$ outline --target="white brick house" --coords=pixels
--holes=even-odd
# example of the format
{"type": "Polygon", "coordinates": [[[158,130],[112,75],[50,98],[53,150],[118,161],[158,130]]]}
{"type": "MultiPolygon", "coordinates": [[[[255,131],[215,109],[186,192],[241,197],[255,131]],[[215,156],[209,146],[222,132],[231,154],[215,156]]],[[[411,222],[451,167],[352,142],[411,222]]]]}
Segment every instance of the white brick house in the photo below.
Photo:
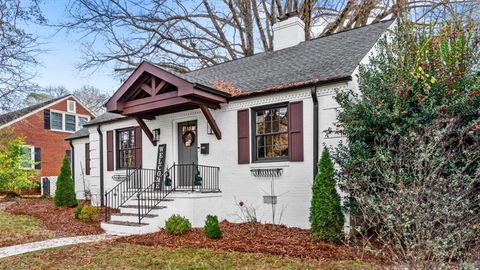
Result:
{"type": "Polygon", "coordinates": [[[238,204],[241,200],[247,206],[256,210],[256,218],[263,222],[272,223],[272,201],[276,201],[275,208],[275,223],[304,228],[310,227],[308,220],[312,186],[319,154],[324,146],[335,146],[343,137],[325,137],[324,130],[336,127],[337,104],[333,98],[336,92],[346,89],[358,89],[356,78],[359,64],[367,61],[377,41],[391,25],[391,20],[303,42],[301,22],[297,17],[292,17],[275,27],[275,51],[262,53],[184,74],[167,71],[147,62],[142,63],[120,87],[106,105],[108,112],[91,121],[81,130],[67,138],[73,145],[74,179],[78,198],[84,197],[84,189],[92,193],[92,204],[120,208],[121,214],[113,214],[101,225],[110,233],[143,233],[155,231],[164,225],[164,220],[174,213],[188,217],[195,226],[202,226],[207,213],[235,222],[244,220],[238,204]],[[158,158],[159,146],[163,148],[164,159],[158,158]],[[165,165],[157,168],[158,160],[165,165]]]}

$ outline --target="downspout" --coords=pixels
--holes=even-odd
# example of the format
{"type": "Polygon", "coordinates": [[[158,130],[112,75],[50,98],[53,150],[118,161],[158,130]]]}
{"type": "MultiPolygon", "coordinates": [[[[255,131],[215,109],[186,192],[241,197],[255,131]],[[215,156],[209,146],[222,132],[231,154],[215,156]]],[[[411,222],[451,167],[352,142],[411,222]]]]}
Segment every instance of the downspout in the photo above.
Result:
{"type": "Polygon", "coordinates": [[[75,186],[75,153],[74,146],[72,140],[69,141],[69,142],[71,149],[71,167],[72,175],[72,179],[74,183],[75,186]]]}
{"type": "Polygon", "coordinates": [[[313,103],[313,177],[314,179],[318,171],[318,167],[317,165],[319,157],[319,126],[318,121],[319,113],[317,92],[317,88],[315,85],[315,87],[311,89],[311,95],[313,103]]]}
{"type": "Polygon", "coordinates": [[[103,155],[103,135],[101,131],[101,125],[98,125],[97,130],[97,131],[99,135],[99,149],[100,167],[99,165],[100,171],[100,191],[101,197],[100,195],[101,202],[101,206],[104,206],[104,177],[103,160],[104,162],[103,155]]]}

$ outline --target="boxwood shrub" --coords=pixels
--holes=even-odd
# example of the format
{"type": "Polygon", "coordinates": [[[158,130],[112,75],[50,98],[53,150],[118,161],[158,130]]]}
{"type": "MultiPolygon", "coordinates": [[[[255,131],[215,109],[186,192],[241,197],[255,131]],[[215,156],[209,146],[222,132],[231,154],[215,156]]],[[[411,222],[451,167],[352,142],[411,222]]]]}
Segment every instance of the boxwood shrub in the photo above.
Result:
{"type": "Polygon", "coordinates": [[[211,239],[219,239],[222,237],[222,233],[217,216],[208,215],[206,219],[204,228],[204,232],[207,237],[211,239]]]}
{"type": "Polygon", "coordinates": [[[173,215],[165,221],[165,228],[166,232],[170,234],[179,235],[183,234],[187,232],[191,229],[191,225],[190,221],[186,218],[182,216],[178,215],[173,215]]]}

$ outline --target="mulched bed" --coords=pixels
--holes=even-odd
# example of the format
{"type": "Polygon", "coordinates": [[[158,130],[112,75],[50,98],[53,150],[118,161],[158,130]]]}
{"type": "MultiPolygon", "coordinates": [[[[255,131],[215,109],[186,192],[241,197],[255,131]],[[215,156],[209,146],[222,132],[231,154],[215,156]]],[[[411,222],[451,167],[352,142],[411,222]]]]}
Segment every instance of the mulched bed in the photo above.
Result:
{"type": "Polygon", "coordinates": [[[43,224],[47,229],[63,233],[68,236],[100,234],[104,233],[100,226],[100,221],[102,220],[104,212],[102,208],[101,215],[96,222],[86,223],[74,218],[74,214],[75,208],[61,207],[57,208],[55,207],[52,199],[21,199],[8,205],[5,209],[5,211],[12,214],[32,216],[41,220],[43,224]]]}
{"type": "Polygon", "coordinates": [[[296,228],[288,228],[284,226],[277,225],[251,224],[246,223],[236,224],[223,221],[220,224],[223,234],[223,238],[218,240],[213,240],[206,237],[203,232],[203,229],[197,228],[183,235],[178,236],[170,235],[163,230],[159,232],[145,235],[123,237],[116,240],[116,241],[142,245],[153,246],[159,245],[174,248],[183,248],[187,247],[196,248],[207,248],[216,250],[246,252],[262,253],[293,257],[304,259],[310,259],[326,261],[335,260],[355,260],[370,261],[379,264],[383,264],[385,260],[363,253],[360,248],[329,244],[324,242],[317,242],[311,241],[307,230],[296,228]]]}

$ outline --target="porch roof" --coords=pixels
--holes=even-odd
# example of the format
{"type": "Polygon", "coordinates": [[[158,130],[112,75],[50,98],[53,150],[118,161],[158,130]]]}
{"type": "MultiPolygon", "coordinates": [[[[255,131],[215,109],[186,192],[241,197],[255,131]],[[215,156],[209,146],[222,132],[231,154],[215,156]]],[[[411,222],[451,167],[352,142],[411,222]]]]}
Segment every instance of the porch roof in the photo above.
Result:
{"type": "Polygon", "coordinates": [[[156,145],[151,132],[142,119],[153,119],[158,115],[166,114],[188,110],[197,109],[201,109],[217,138],[221,140],[221,133],[212,116],[209,109],[219,109],[221,103],[226,103],[228,98],[232,96],[228,93],[217,90],[197,82],[192,82],[182,76],[163,69],[148,62],[142,62],[109,100],[106,104],[107,111],[129,117],[135,118],[153,144],[156,145]]]}

